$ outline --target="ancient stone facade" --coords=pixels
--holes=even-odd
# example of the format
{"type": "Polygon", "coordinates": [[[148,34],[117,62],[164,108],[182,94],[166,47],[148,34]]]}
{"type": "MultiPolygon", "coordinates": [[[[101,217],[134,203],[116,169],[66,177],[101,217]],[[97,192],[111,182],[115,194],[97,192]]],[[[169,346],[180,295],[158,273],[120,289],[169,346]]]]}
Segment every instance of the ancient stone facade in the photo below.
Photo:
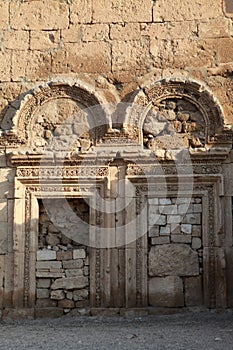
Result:
{"type": "Polygon", "coordinates": [[[41,317],[46,316],[111,314],[175,312],[195,308],[233,308],[233,283],[232,279],[233,247],[232,215],[233,199],[233,162],[232,153],[233,99],[232,70],[233,66],[232,31],[233,9],[229,0],[206,1],[202,0],[151,0],[131,1],[107,0],[2,0],[0,4],[0,211],[0,311],[3,318],[41,317]]]}

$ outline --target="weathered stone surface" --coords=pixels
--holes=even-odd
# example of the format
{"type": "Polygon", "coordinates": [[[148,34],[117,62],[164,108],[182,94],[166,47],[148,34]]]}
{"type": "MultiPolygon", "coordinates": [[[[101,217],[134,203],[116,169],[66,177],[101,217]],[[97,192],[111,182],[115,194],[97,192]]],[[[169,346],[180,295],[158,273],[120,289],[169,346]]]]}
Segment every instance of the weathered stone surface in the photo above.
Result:
{"type": "Polygon", "coordinates": [[[82,259],[78,259],[76,260],[71,260],[63,261],[63,268],[68,269],[79,269],[83,267],[83,261],[82,259]]]}
{"type": "Polygon", "coordinates": [[[57,300],[61,300],[65,298],[65,294],[63,290],[53,290],[55,291],[51,291],[51,299],[57,300]]]}
{"type": "Polygon", "coordinates": [[[192,225],[190,224],[181,224],[181,232],[185,234],[191,234],[192,232],[192,225]]]}
{"type": "Polygon", "coordinates": [[[29,48],[29,32],[21,30],[16,31],[10,30],[12,31],[6,31],[4,37],[4,42],[5,46],[7,49],[18,50],[28,50],[29,48]]]}
{"type": "Polygon", "coordinates": [[[39,278],[41,279],[38,279],[37,283],[37,287],[40,288],[49,288],[50,286],[50,279],[45,279],[39,278]]]}
{"type": "Polygon", "coordinates": [[[192,235],[197,237],[201,237],[202,233],[202,229],[201,225],[192,225],[192,235]]]}
{"type": "Polygon", "coordinates": [[[171,244],[167,245],[161,246],[156,247],[156,246],[151,247],[149,254],[149,276],[167,276],[171,275],[176,276],[194,276],[199,274],[198,257],[197,253],[190,248],[186,245],[182,244],[171,244]]]}
{"type": "Polygon", "coordinates": [[[151,244],[153,245],[157,245],[166,244],[170,243],[170,237],[168,236],[162,236],[158,237],[152,237],[151,240],[151,244]]]}
{"type": "Polygon", "coordinates": [[[202,245],[202,243],[201,239],[197,237],[193,237],[192,240],[192,249],[200,249],[202,245]]]}
{"type": "Polygon", "coordinates": [[[82,289],[84,290],[77,290],[73,292],[73,297],[74,301],[78,301],[83,300],[88,298],[89,293],[87,289],[82,289]]]}
{"type": "Polygon", "coordinates": [[[72,259],[72,251],[70,250],[68,251],[58,251],[56,255],[57,256],[57,260],[63,260],[61,261],[70,260],[72,259]]]}
{"type": "Polygon", "coordinates": [[[43,261],[56,260],[56,252],[52,250],[50,250],[46,249],[37,251],[37,261],[43,261]]]}
{"type": "Polygon", "coordinates": [[[8,224],[7,222],[4,222],[0,223],[0,254],[4,254],[7,253],[8,234],[8,224]]]}
{"type": "Polygon", "coordinates": [[[39,299],[48,298],[49,296],[49,290],[47,289],[37,289],[37,298],[39,299]]]}
{"type": "Polygon", "coordinates": [[[171,242],[176,243],[191,243],[192,239],[191,235],[177,234],[173,234],[171,237],[171,242]]]}
{"type": "Polygon", "coordinates": [[[108,40],[109,36],[109,26],[105,24],[93,24],[91,25],[83,25],[81,31],[82,29],[82,40],[85,42],[95,42],[108,40]]]}
{"type": "Polygon", "coordinates": [[[160,277],[151,278],[149,282],[149,305],[156,307],[180,307],[184,306],[183,283],[181,278],[174,276],[170,276],[168,277],[164,277],[160,278],[160,277]]]}
{"type": "Polygon", "coordinates": [[[56,281],[52,284],[51,289],[80,289],[85,288],[88,284],[88,279],[87,277],[79,276],[77,277],[67,278],[63,278],[55,280],[56,281]]]}
{"type": "Polygon", "coordinates": [[[110,38],[113,40],[124,40],[128,41],[129,40],[137,40],[140,36],[141,35],[140,28],[140,24],[136,23],[121,23],[117,24],[114,24],[110,25],[110,38]]]}
{"type": "Polygon", "coordinates": [[[10,7],[10,19],[11,27],[15,29],[48,30],[59,29],[63,29],[68,27],[69,21],[69,15],[68,8],[65,3],[60,1],[52,0],[48,3],[47,1],[43,0],[35,0],[37,1],[21,2],[11,2],[10,7]]]}
{"type": "Polygon", "coordinates": [[[0,6],[0,28],[3,29],[7,29],[9,22],[9,6],[7,2],[1,1],[0,6]]]}
{"type": "Polygon", "coordinates": [[[76,0],[75,2],[71,3],[70,10],[70,19],[72,24],[85,23],[90,23],[92,18],[92,0],[76,0]]]}
{"type": "Polygon", "coordinates": [[[85,249],[76,249],[74,250],[73,251],[73,259],[85,259],[86,257],[86,253],[85,249]]]}
{"type": "Polygon", "coordinates": [[[37,261],[36,266],[37,269],[44,270],[49,269],[47,270],[52,269],[61,269],[62,267],[62,263],[59,261],[37,261]]]}
{"type": "Polygon", "coordinates": [[[203,296],[202,281],[200,276],[196,276],[198,277],[191,277],[185,278],[185,284],[184,282],[185,290],[185,305],[188,306],[198,306],[202,305],[203,301],[203,296]]]}
{"type": "Polygon", "coordinates": [[[120,2],[120,4],[118,0],[93,0],[93,17],[94,21],[98,22],[109,23],[114,22],[112,23],[119,22],[152,22],[152,2],[149,0],[143,0],[139,2],[136,2],[132,0],[128,0],[127,2],[120,2]]]}
{"type": "Polygon", "coordinates": [[[67,308],[74,308],[75,306],[75,305],[74,301],[66,299],[62,299],[64,300],[59,300],[58,303],[58,307],[67,308]]]}
{"type": "Polygon", "coordinates": [[[1,80],[4,81],[10,81],[11,58],[11,54],[10,52],[6,50],[5,52],[0,52],[0,70],[1,80]]]}
{"type": "Polygon", "coordinates": [[[82,276],[84,272],[83,269],[67,269],[65,272],[66,277],[71,277],[82,276]]]}
{"type": "Polygon", "coordinates": [[[200,38],[213,38],[220,37],[218,38],[228,37],[229,35],[229,29],[230,23],[229,19],[225,18],[217,18],[209,21],[201,22],[200,22],[198,26],[198,34],[200,38]]]}
{"type": "Polygon", "coordinates": [[[60,35],[59,31],[31,31],[30,36],[30,49],[33,50],[42,50],[54,49],[58,47],[60,39],[60,35]]]}

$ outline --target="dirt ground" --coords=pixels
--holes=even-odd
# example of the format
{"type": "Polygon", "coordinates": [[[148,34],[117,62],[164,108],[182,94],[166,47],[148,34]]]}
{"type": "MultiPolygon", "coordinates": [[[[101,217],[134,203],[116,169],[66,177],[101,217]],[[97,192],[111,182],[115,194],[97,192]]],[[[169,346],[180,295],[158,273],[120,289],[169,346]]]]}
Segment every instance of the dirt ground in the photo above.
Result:
{"type": "Polygon", "coordinates": [[[227,312],[222,313],[212,312],[202,312],[164,316],[151,316],[127,318],[121,317],[66,317],[58,319],[39,319],[31,321],[0,322],[0,350],[7,350],[38,349],[59,350],[82,349],[96,349],[100,350],[127,349],[182,350],[182,349],[189,350],[195,349],[202,350],[233,350],[233,312],[227,312]]]}

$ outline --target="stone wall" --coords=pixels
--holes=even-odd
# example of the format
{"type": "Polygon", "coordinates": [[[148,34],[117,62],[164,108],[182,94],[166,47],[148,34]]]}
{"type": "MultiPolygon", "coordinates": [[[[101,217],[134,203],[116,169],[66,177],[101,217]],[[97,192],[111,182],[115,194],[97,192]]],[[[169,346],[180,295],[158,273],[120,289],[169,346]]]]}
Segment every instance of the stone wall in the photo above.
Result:
{"type": "MultiPolygon", "coordinates": [[[[140,186],[144,186],[143,176],[148,174],[155,179],[157,170],[152,168],[159,159],[169,187],[175,185],[172,154],[165,149],[176,131],[189,148],[193,162],[196,192],[189,205],[187,213],[183,212],[187,204],[185,195],[177,201],[173,195],[150,198],[148,208],[148,236],[141,248],[146,258],[140,250],[140,243],[120,257],[128,269],[131,261],[138,257],[136,271],[125,271],[126,281],[121,282],[127,299],[134,288],[135,294],[142,294],[144,281],[150,293],[140,299],[149,301],[146,306],[182,307],[186,306],[233,307],[233,284],[232,279],[233,245],[232,233],[233,161],[232,153],[233,97],[232,71],[233,67],[232,6],[228,0],[76,0],[1,0],[0,5],[0,264],[0,310],[23,308],[43,308],[49,305],[67,313],[73,308],[88,305],[92,297],[104,286],[97,280],[110,256],[97,252],[96,257],[97,264],[93,267],[95,284],[91,292],[88,248],[77,243],[71,234],[65,235],[50,222],[41,204],[38,237],[33,236],[37,229],[38,217],[37,203],[42,200],[37,194],[39,186],[39,153],[54,132],[63,141],[82,135],[76,142],[76,160],[66,159],[65,181],[63,186],[69,193],[73,206],[80,206],[88,223],[85,205],[80,198],[90,194],[91,177],[95,176],[103,181],[103,196],[115,197],[116,181],[126,176],[133,182],[132,177],[137,177],[140,186]],[[108,118],[100,117],[99,129],[90,134],[87,130],[94,118],[89,120],[80,111],[98,104],[108,106],[108,118]],[[128,108],[119,102],[131,102],[146,109],[147,115],[140,113],[132,118],[134,128],[131,137],[123,124],[130,119],[128,108]],[[101,156],[101,169],[89,169],[90,164],[80,164],[79,153],[91,150],[101,156]],[[120,161],[119,142],[127,157],[119,173],[113,171],[117,165],[111,163],[117,154],[116,163],[120,161]],[[79,124],[70,121],[66,126],[63,120],[72,113],[77,113],[79,124]],[[150,120],[159,111],[162,116],[160,122],[151,127],[150,120]],[[80,189],[73,190],[77,174],[82,176],[80,189]],[[29,268],[36,264],[36,287],[31,282],[34,271],[29,268]],[[182,260],[176,260],[178,255],[190,262],[177,269],[182,260]],[[169,135],[165,135],[169,121],[174,126],[169,135]],[[101,138],[102,143],[99,154],[94,147],[101,138]],[[74,275],[79,287],[69,287],[74,275]],[[157,132],[164,134],[163,143],[157,141],[157,132]],[[143,261],[148,271],[139,273],[143,261]],[[29,294],[30,287],[36,291],[36,296],[29,294]],[[140,162],[139,170],[130,166],[140,162]],[[166,256],[172,256],[173,260],[166,261],[166,256]],[[78,201],[76,195],[79,190],[80,194],[78,201]],[[55,130],[61,124],[61,130],[55,130]],[[162,268],[159,261],[164,261],[162,268]]],[[[111,223],[117,231],[121,222],[131,222],[130,213],[140,205],[133,203],[125,212],[126,220],[118,212],[115,218],[95,217],[97,226],[111,223]]],[[[51,180],[45,192],[59,192],[54,163],[45,172],[51,180]]],[[[110,293],[110,279],[106,278],[106,290],[110,293]]],[[[97,120],[98,113],[92,113],[97,120]]]]}

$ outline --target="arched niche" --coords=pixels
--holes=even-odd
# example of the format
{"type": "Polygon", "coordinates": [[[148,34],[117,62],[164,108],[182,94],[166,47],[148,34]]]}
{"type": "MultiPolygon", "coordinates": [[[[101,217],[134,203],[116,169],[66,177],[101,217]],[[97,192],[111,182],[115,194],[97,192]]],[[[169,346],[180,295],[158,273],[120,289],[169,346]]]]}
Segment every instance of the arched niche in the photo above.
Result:
{"type": "Polygon", "coordinates": [[[224,120],[222,110],[220,104],[206,87],[195,81],[163,80],[148,87],[140,89],[135,95],[132,104],[127,110],[124,128],[136,138],[139,143],[152,150],[161,147],[174,149],[179,148],[188,148],[193,151],[206,150],[214,146],[231,142],[231,138],[230,131],[224,128],[224,120]]]}
{"type": "Polygon", "coordinates": [[[15,147],[19,146],[28,148],[33,151],[40,151],[46,146],[51,138],[57,137],[64,138],[64,144],[67,138],[75,142],[78,149],[87,150],[92,144],[95,145],[97,141],[101,139],[106,132],[109,126],[109,121],[108,112],[103,109],[106,104],[106,101],[89,88],[80,84],[70,85],[66,83],[52,82],[36,88],[27,94],[22,101],[19,109],[13,117],[11,122],[12,126],[10,130],[6,130],[3,135],[2,141],[6,146],[15,147]]]}

